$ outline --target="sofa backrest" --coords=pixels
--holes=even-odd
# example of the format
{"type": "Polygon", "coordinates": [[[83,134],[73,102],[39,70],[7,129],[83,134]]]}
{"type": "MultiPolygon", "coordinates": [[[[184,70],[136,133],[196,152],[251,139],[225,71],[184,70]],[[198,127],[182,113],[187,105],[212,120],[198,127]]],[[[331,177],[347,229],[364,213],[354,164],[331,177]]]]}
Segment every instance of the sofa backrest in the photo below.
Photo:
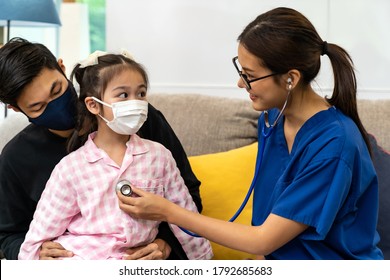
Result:
{"type": "MultiPolygon", "coordinates": [[[[189,156],[210,153],[225,151],[243,146],[257,141],[257,120],[259,113],[253,110],[250,100],[219,97],[196,94],[160,94],[150,94],[148,98],[150,103],[163,113],[181,141],[185,149],[189,156]]],[[[379,145],[386,150],[390,152],[390,99],[378,100],[366,100],[360,99],[357,103],[360,117],[367,131],[375,137],[379,145]]]]}
{"type": "Polygon", "coordinates": [[[257,141],[257,121],[259,114],[252,107],[250,100],[236,99],[195,94],[150,94],[148,97],[149,102],[155,107],[162,112],[174,130],[181,142],[188,156],[206,154],[226,151],[248,145],[257,141]]]}

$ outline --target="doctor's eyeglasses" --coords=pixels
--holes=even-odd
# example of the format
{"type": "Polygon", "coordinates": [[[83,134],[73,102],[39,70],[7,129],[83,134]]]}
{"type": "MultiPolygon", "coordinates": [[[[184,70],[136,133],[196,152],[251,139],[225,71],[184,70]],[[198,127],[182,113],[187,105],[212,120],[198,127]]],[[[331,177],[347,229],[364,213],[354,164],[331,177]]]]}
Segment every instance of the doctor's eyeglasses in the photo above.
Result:
{"type": "Polygon", "coordinates": [[[256,81],[257,81],[273,76],[278,75],[278,73],[274,73],[264,76],[250,80],[248,79],[247,75],[242,72],[241,67],[238,62],[238,56],[237,56],[233,58],[232,61],[238,73],[245,85],[247,90],[249,90],[251,89],[251,85],[250,84],[256,81]]]}

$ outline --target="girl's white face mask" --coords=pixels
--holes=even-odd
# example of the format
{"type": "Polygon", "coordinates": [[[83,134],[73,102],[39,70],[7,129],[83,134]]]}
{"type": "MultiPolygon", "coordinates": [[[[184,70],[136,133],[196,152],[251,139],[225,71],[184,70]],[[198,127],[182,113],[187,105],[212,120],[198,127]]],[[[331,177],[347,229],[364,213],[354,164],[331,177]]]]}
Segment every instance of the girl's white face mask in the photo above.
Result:
{"type": "Polygon", "coordinates": [[[132,135],[137,133],[147,119],[148,109],[148,102],[143,100],[131,100],[112,103],[111,105],[96,98],[92,96],[92,99],[99,103],[112,108],[113,116],[113,120],[109,121],[99,114],[99,115],[113,131],[119,134],[128,135],[132,135]]]}

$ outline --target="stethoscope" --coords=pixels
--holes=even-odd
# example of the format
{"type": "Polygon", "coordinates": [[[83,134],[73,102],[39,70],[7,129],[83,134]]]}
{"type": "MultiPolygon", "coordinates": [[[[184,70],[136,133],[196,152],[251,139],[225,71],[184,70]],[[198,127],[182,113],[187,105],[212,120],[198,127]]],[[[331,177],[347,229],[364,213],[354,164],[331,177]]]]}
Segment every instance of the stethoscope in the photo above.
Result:
{"type": "MultiPolygon", "coordinates": [[[[262,141],[258,150],[258,154],[255,168],[255,172],[254,177],[246,195],[241,205],[236,212],[228,221],[229,222],[234,222],[238,217],[241,213],[245,207],[254,189],[259,173],[260,168],[263,158],[265,146],[266,139],[268,139],[271,135],[273,131],[274,127],[277,123],[276,120],[273,125],[269,125],[268,120],[268,112],[264,111],[265,124],[266,124],[261,131],[264,140],[262,141]]],[[[195,237],[203,237],[192,232],[180,227],[180,229],[189,235],[195,237]]]]}
{"type": "MultiPolygon", "coordinates": [[[[258,151],[257,159],[255,169],[255,174],[247,193],[241,205],[236,212],[227,222],[234,222],[238,217],[241,213],[245,207],[253,191],[259,175],[259,171],[262,163],[265,147],[266,140],[271,136],[275,127],[278,123],[287,105],[289,99],[290,91],[289,91],[285,102],[283,106],[275,120],[273,124],[269,124],[268,111],[264,110],[263,112],[264,116],[264,125],[261,131],[261,135],[263,136],[263,141],[261,141],[258,151]]],[[[126,180],[122,180],[117,183],[116,187],[116,191],[120,191],[124,196],[131,196],[133,192],[132,193],[131,183],[126,180]]],[[[181,227],[179,227],[182,231],[193,237],[203,237],[201,236],[181,227]]]]}
{"type": "Polygon", "coordinates": [[[131,183],[127,180],[121,180],[116,184],[115,189],[116,192],[120,191],[121,194],[125,196],[131,196],[133,192],[132,190],[131,183]]]}
{"type": "MultiPolygon", "coordinates": [[[[241,213],[245,207],[253,191],[259,175],[259,171],[262,163],[265,147],[266,140],[271,136],[275,127],[279,122],[286,108],[289,98],[291,90],[290,82],[289,84],[289,89],[286,100],[282,108],[276,118],[273,124],[269,124],[268,111],[266,110],[263,111],[264,117],[264,121],[265,125],[263,127],[261,131],[261,135],[263,136],[263,141],[261,141],[258,151],[257,159],[255,169],[255,174],[247,193],[241,205],[236,212],[227,222],[234,222],[241,213]]],[[[189,235],[195,237],[203,237],[183,228],[178,227],[183,231],[189,235]]]]}
{"type": "MultiPolygon", "coordinates": [[[[258,151],[258,158],[255,169],[255,174],[249,189],[241,205],[234,215],[227,221],[231,222],[235,221],[241,213],[245,207],[253,191],[256,182],[263,157],[265,146],[265,140],[270,137],[273,131],[275,123],[267,128],[268,130],[267,132],[265,128],[267,126],[268,116],[268,112],[264,111],[265,116],[267,116],[266,126],[264,126],[261,132],[263,137],[264,141],[261,141],[261,145],[258,151]]],[[[122,195],[127,196],[131,196],[133,192],[132,191],[131,183],[126,180],[120,180],[116,185],[115,190],[120,191],[122,195]]],[[[184,228],[179,227],[182,231],[191,236],[196,237],[203,237],[196,234],[184,228]]]]}

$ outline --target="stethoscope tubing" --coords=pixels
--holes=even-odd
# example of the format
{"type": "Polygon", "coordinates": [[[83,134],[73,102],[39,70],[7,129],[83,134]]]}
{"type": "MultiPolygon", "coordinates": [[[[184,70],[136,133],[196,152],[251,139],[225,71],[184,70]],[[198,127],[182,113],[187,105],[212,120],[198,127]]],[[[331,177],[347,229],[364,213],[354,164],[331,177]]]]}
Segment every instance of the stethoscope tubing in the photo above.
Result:
{"type": "MultiPolygon", "coordinates": [[[[241,213],[245,207],[254,189],[259,173],[260,168],[262,163],[265,147],[266,139],[270,137],[275,126],[276,122],[270,126],[267,124],[268,120],[267,120],[261,131],[263,139],[260,143],[260,147],[258,150],[257,160],[256,162],[254,178],[253,179],[246,195],[241,205],[236,212],[227,222],[234,222],[241,213]],[[266,126],[269,129],[266,132],[266,126]]],[[[120,191],[124,196],[131,196],[132,192],[131,183],[126,180],[121,180],[116,186],[116,191],[120,191]]],[[[181,227],[179,227],[182,231],[193,237],[203,237],[201,236],[181,227]]]]}
{"type": "MultiPolygon", "coordinates": [[[[261,133],[263,137],[263,141],[261,143],[258,153],[257,160],[255,168],[255,174],[250,187],[246,196],[243,202],[237,211],[228,222],[233,222],[240,214],[246,205],[254,189],[255,183],[256,183],[260,168],[263,158],[265,146],[266,139],[270,137],[272,133],[274,128],[277,124],[281,118],[287,106],[292,87],[291,80],[289,82],[289,86],[286,99],[284,103],[282,108],[272,124],[269,123],[268,116],[268,111],[266,110],[263,111],[264,115],[264,120],[265,124],[262,129],[261,133]],[[266,126],[269,129],[266,132],[266,126]]],[[[202,237],[198,235],[183,228],[179,227],[182,231],[194,237],[202,237]]],[[[258,137],[260,140],[260,132],[258,137]]]]}
{"type": "MultiPolygon", "coordinates": [[[[258,176],[260,172],[259,171],[262,163],[265,147],[265,145],[266,139],[270,137],[272,133],[274,128],[274,124],[268,128],[268,131],[266,131],[266,126],[263,126],[261,133],[263,137],[263,141],[260,142],[260,147],[258,151],[258,155],[256,164],[254,177],[249,188],[247,193],[241,205],[236,212],[228,221],[229,222],[234,222],[241,213],[245,207],[254,189],[258,176]]],[[[181,227],[179,227],[180,229],[189,235],[195,237],[203,237],[201,236],[181,227]]]]}

